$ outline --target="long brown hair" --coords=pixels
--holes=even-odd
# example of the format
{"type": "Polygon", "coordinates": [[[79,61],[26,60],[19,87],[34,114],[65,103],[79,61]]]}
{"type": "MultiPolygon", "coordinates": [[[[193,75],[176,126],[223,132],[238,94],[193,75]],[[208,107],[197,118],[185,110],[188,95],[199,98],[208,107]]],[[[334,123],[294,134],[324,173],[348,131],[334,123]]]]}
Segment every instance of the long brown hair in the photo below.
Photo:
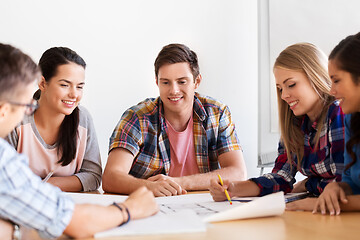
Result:
{"type": "MultiPolygon", "coordinates": [[[[59,134],[56,143],[58,147],[58,155],[61,156],[60,160],[58,161],[63,167],[71,163],[75,157],[76,153],[77,139],[77,131],[79,123],[79,109],[80,108],[76,107],[71,114],[66,116],[61,124],[59,134]]],[[[56,75],[58,66],[71,63],[75,63],[81,66],[85,69],[86,65],[85,61],[74,51],[68,48],[64,47],[54,47],[45,51],[41,57],[39,61],[39,65],[41,69],[44,79],[48,82],[52,77],[56,75]]],[[[40,88],[34,95],[34,99],[39,99],[41,94],[40,88]]]]}
{"type": "MultiPolygon", "coordinates": [[[[329,56],[329,60],[333,60],[338,68],[351,74],[352,81],[357,85],[360,84],[360,32],[354,35],[351,35],[342,40],[332,51],[329,56]]],[[[350,122],[351,135],[349,139],[346,144],[346,149],[350,156],[351,156],[352,160],[345,168],[346,170],[356,163],[357,159],[356,155],[353,150],[353,146],[360,143],[360,112],[356,112],[352,114],[350,122]]]]}
{"type": "MultiPolygon", "coordinates": [[[[327,57],[321,50],[314,45],[309,43],[299,43],[290,46],[283,50],[277,58],[274,65],[274,69],[279,68],[295,71],[302,72],[306,75],[309,80],[311,85],[319,97],[323,105],[322,111],[318,119],[317,130],[314,140],[316,150],[319,140],[322,127],[323,128],[329,106],[334,100],[330,93],[331,81],[328,75],[327,68],[327,57]]],[[[285,147],[289,162],[293,161],[293,154],[296,154],[298,167],[301,166],[301,162],[304,155],[304,135],[300,128],[300,124],[302,116],[295,116],[287,103],[281,99],[281,93],[279,89],[277,89],[278,106],[279,114],[279,119],[281,134],[281,140],[285,147]]]]}

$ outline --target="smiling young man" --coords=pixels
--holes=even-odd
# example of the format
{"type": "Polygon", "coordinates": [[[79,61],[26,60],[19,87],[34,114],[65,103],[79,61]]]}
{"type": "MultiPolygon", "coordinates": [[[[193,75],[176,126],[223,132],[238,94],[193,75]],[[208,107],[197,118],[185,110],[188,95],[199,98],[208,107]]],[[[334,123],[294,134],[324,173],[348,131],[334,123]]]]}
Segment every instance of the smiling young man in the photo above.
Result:
{"type": "Polygon", "coordinates": [[[191,50],[186,46],[181,44],[169,44],[162,49],[155,60],[155,71],[156,83],[159,89],[160,97],[153,99],[148,99],[130,108],[123,114],[110,139],[109,156],[103,176],[103,189],[108,192],[129,194],[141,186],[145,186],[153,192],[155,196],[167,196],[183,194],[188,190],[203,190],[208,189],[210,180],[219,174],[228,179],[241,180],[246,179],[246,169],[241,149],[231,117],[230,111],[228,107],[212,98],[198,94],[195,90],[199,87],[202,79],[200,72],[196,53],[191,50]]]}

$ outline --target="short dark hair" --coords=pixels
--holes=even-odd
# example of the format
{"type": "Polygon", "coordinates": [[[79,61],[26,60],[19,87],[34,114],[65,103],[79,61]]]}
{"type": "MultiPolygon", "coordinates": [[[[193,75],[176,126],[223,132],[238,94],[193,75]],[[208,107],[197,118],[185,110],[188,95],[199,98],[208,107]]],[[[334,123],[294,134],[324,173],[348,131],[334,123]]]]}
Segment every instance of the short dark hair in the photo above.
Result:
{"type": "Polygon", "coordinates": [[[171,44],[164,46],[162,49],[159,53],[156,59],[154,64],[155,68],[155,74],[157,79],[159,71],[159,70],[163,65],[170,64],[186,62],[189,63],[190,68],[194,79],[198,76],[200,72],[198,63],[198,59],[196,53],[183,44],[171,44]]]}
{"type": "Polygon", "coordinates": [[[40,70],[37,65],[29,56],[25,54],[20,50],[10,45],[0,43],[0,100],[7,100],[15,94],[25,86],[39,79],[41,75],[40,70]]]}

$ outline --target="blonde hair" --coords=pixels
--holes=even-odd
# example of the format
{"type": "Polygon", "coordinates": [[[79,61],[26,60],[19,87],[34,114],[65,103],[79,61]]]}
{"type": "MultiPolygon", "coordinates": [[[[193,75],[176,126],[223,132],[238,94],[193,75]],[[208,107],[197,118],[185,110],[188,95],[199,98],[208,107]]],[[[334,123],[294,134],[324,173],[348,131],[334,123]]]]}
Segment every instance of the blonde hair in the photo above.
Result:
{"type": "MultiPolygon", "coordinates": [[[[323,105],[322,111],[318,119],[316,135],[314,139],[315,145],[315,151],[317,148],[321,131],[324,125],[329,105],[334,101],[334,97],[332,97],[330,93],[331,83],[327,70],[327,57],[321,50],[314,45],[309,43],[298,43],[288,47],[280,53],[275,62],[274,68],[280,68],[293,71],[303,72],[307,77],[314,90],[318,95],[323,105]]],[[[277,89],[278,106],[279,114],[279,121],[281,133],[281,140],[283,143],[288,156],[288,160],[291,164],[293,154],[296,154],[298,167],[300,167],[302,159],[304,155],[304,135],[300,128],[301,118],[304,116],[295,116],[289,106],[281,97],[281,93],[279,89],[277,89]]]]}

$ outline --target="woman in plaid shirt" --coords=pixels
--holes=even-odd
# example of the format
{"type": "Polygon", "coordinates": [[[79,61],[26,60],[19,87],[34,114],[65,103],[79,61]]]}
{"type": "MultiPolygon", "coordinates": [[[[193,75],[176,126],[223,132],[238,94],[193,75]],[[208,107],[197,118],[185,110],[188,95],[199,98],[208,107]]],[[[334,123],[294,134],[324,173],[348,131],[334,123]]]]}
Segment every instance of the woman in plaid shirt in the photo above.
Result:
{"type": "MultiPolygon", "coordinates": [[[[276,162],[272,172],[251,180],[234,182],[224,181],[224,187],[220,186],[217,180],[212,179],[210,191],[215,201],[225,200],[224,189],[228,189],[231,196],[261,196],[278,191],[291,192],[301,192],[308,191],[316,195],[320,194],[328,183],[341,180],[341,175],[343,168],[344,137],[343,114],[341,108],[334,103],[335,98],[330,95],[330,87],[331,83],[326,68],[327,63],[326,56],[314,45],[307,43],[301,43],[290,46],[282,51],[276,60],[274,67],[274,73],[276,81],[281,135],[276,162]],[[297,171],[308,177],[305,180],[294,186],[297,171]]],[[[314,201],[309,204],[314,207],[314,201]]]]}

